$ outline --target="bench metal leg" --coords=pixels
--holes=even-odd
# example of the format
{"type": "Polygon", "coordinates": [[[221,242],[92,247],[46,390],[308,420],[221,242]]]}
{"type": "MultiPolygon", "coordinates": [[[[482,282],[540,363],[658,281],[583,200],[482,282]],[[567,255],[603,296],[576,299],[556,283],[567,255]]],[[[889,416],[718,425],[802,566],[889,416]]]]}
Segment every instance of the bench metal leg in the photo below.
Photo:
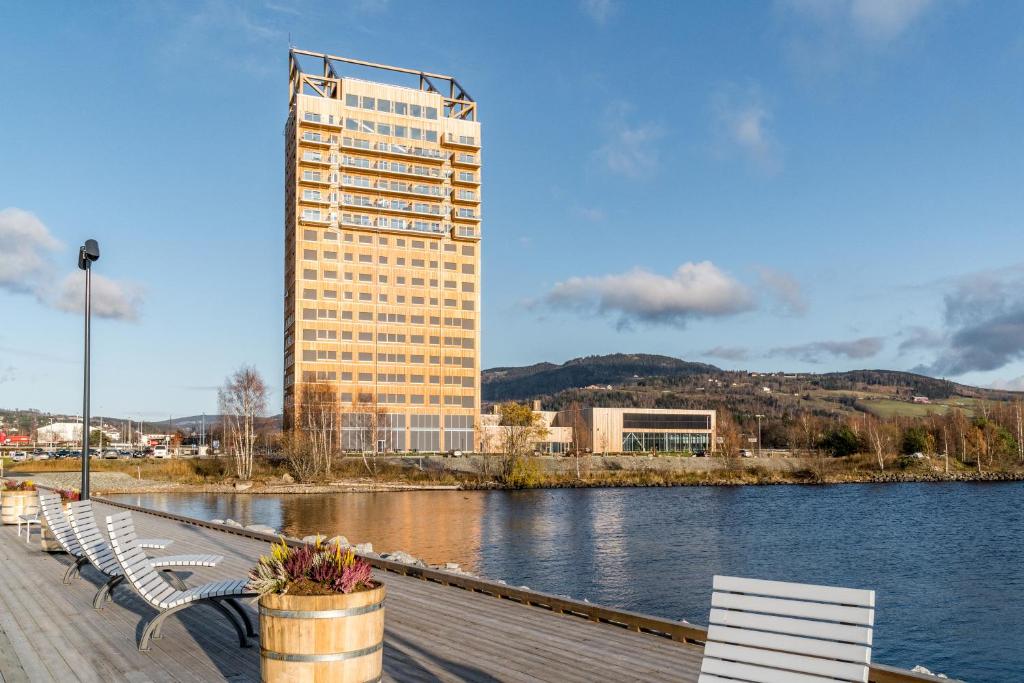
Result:
{"type": "Polygon", "coordinates": [[[160,639],[162,625],[165,619],[171,615],[188,607],[202,603],[211,605],[225,616],[235,629],[239,639],[239,646],[244,648],[249,647],[244,628],[234,613],[216,600],[212,599],[200,600],[177,606],[161,612],[148,622],[144,628],[139,645],[139,651],[148,651],[151,639],[160,639]]]}
{"type": "Polygon", "coordinates": [[[63,578],[63,583],[68,585],[75,576],[79,576],[81,567],[88,563],[88,558],[83,556],[75,559],[75,561],[67,570],[63,578]]]}
{"type": "Polygon", "coordinates": [[[239,639],[239,646],[243,648],[250,647],[246,636],[246,632],[239,618],[230,610],[226,607],[217,599],[209,599],[202,601],[209,604],[218,610],[229,620],[235,629],[239,639]]]}
{"type": "Polygon", "coordinates": [[[246,635],[251,638],[257,635],[251,620],[246,610],[233,598],[224,598],[223,602],[233,609],[241,618],[246,630],[246,635]]]}
{"type": "Polygon", "coordinates": [[[97,610],[101,610],[105,602],[112,599],[111,592],[114,587],[124,580],[123,575],[118,575],[110,578],[100,587],[93,599],[93,608],[97,610]]]}
{"type": "Polygon", "coordinates": [[[140,651],[149,651],[149,643],[151,639],[159,639],[160,635],[159,631],[163,620],[175,613],[190,606],[195,603],[186,603],[161,612],[152,618],[145,626],[138,646],[140,651]]]}
{"type": "Polygon", "coordinates": [[[187,585],[172,569],[161,569],[159,570],[172,586],[178,590],[184,591],[189,589],[187,585]]]}

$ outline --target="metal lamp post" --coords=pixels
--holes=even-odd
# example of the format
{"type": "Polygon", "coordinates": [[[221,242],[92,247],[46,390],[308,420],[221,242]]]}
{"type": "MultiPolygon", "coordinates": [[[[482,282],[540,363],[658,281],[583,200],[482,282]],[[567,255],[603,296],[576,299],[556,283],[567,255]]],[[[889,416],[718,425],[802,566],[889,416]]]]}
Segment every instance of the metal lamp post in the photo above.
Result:
{"type": "Polygon", "coordinates": [[[89,498],[89,465],[90,391],[91,293],[91,264],[99,258],[100,254],[97,241],[89,238],[80,248],[78,262],[78,267],[85,271],[84,328],[84,372],[83,395],[83,425],[81,499],[85,500],[89,498]]]}

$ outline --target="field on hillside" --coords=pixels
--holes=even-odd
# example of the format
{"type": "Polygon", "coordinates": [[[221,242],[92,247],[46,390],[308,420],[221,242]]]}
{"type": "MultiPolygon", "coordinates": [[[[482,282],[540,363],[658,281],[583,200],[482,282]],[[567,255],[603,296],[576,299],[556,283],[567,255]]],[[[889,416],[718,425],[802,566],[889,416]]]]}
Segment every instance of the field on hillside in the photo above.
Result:
{"type": "Polygon", "coordinates": [[[961,408],[968,417],[974,417],[976,400],[970,398],[956,397],[942,401],[937,401],[927,404],[919,404],[903,401],[888,399],[873,399],[860,401],[862,405],[872,413],[882,418],[901,417],[925,417],[930,414],[942,415],[954,408],[961,408]]]}

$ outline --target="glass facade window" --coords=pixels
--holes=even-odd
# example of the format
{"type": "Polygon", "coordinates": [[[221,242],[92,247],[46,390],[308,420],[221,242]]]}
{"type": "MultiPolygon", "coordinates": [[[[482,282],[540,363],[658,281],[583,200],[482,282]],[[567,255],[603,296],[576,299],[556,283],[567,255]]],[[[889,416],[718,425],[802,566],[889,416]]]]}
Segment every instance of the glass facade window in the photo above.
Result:
{"type": "Polygon", "coordinates": [[[472,415],[449,415],[445,417],[445,450],[450,451],[456,450],[465,451],[473,451],[473,438],[474,432],[472,415]]]}
{"type": "Polygon", "coordinates": [[[410,450],[426,452],[436,452],[440,450],[440,419],[438,415],[410,415],[410,450]]]}
{"type": "Polygon", "coordinates": [[[706,452],[710,446],[710,434],[695,434],[660,432],[642,432],[624,431],[622,441],[622,452],[645,452],[649,451],[678,452],[688,451],[696,453],[706,452]]]}
{"type": "Polygon", "coordinates": [[[668,414],[646,413],[624,413],[623,418],[623,430],[666,429],[694,429],[709,430],[711,426],[711,417],[707,414],[668,414]]]}

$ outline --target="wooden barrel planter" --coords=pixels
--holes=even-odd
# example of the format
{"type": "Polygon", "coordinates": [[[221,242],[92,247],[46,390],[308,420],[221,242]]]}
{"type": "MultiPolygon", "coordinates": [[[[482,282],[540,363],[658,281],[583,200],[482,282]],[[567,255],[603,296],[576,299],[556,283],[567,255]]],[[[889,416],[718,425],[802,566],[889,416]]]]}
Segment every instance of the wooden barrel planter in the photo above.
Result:
{"type": "Polygon", "coordinates": [[[37,491],[6,491],[0,492],[0,521],[5,525],[13,525],[18,523],[19,516],[34,514],[39,511],[39,503],[37,491]]]}
{"type": "Polygon", "coordinates": [[[317,683],[321,682],[362,683],[380,680],[382,673],[385,586],[381,585],[373,590],[324,596],[305,596],[266,594],[259,598],[259,620],[262,681],[269,682],[317,683]]]}

